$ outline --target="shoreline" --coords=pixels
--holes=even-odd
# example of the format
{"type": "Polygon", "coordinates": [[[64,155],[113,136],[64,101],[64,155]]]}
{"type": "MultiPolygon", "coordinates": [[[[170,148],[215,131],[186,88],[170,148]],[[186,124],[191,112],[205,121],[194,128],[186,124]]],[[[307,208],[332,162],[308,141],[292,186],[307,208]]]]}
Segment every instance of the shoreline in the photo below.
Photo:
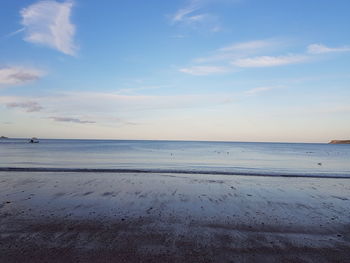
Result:
{"type": "MultiPolygon", "coordinates": [[[[194,140],[172,139],[156,139],[158,138],[150,139],[127,139],[105,138],[101,139],[97,138],[84,138],[86,139],[78,138],[56,138],[40,137],[39,140],[54,141],[62,141],[66,140],[71,141],[115,141],[128,142],[132,141],[139,142],[186,142],[221,143],[245,143],[243,144],[250,143],[265,143],[288,144],[330,144],[329,141],[315,141],[311,142],[301,141],[256,141],[234,140],[194,140]]],[[[3,140],[23,140],[27,141],[32,137],[6,137],[8,138],[3,140]]]]}
{"type": "Polygon", "coordinates": [[[144,169],[140,168],[136,169],[132,168],[65,168],[43,167],[0,167],[0,172],[48,172],[71,173],[112,173],[116,174],[121,173],[130,173],[153,174],[172,174],[207,175],[217,175],[240,176],[267,177],[280,177],[303,178],[311,178],[346,179],[350,179],[350,174],[339,174],[329,175],[329,173],[320,174],[308,173],[310,174],[286,173],[285,174],[278,172],[263,173],[241,172],[235,172],[215,170],[195,170],[173,169],[144,169]]]}
{"type": "Polygon", "coordinates": [[[0,179],[0,262],[78,262],[138,262],[142,261],[153,262],[231,262],[349,262],[350,252],[350,181],[346,179],[324,178],[297,178],[207,175],[197,176],[188,174],[122,173],[115,174],[106,173],[14,172],[1,171],[0,179]]]}

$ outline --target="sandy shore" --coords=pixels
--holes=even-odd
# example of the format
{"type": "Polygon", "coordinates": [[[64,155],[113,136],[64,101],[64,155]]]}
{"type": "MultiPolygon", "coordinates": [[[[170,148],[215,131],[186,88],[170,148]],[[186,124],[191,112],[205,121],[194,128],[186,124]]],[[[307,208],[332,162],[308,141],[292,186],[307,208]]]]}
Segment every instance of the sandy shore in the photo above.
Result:
{"type": "Polygon", "coordinates": [[[319,262],[350,262],[350,179],[291,178],[242,176],[162,174],[122,174],[68,173],[46,172],[39,173],[25,172],[0,172],[0,262],[319,262]]]}

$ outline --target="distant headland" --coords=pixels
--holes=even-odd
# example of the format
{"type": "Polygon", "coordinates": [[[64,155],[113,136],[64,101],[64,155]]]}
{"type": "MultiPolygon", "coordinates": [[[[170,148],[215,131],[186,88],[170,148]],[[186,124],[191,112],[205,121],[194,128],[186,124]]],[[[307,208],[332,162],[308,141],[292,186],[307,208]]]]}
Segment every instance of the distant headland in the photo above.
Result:
{"type": "Polygon", "coordinates": [[[8,137],[4,136],[0,136],[0,139],[8,139],[8,137]]]}
{"type": "Polygon", "coordinates": [[[332,144],[350,144],[350,140],[333,140],[328,143],[332,144]]]}

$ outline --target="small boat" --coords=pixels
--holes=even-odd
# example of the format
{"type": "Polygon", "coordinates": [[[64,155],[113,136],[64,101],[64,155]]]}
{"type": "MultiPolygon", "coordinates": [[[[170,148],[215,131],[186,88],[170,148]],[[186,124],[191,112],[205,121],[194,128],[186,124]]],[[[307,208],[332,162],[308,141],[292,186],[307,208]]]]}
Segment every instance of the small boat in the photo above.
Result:
{"type": "Polygon", "coordinates": [[[29,142],[30,143],[39,143],[39,140],[35,137],[34,137],[30,139],[29,142]]]}

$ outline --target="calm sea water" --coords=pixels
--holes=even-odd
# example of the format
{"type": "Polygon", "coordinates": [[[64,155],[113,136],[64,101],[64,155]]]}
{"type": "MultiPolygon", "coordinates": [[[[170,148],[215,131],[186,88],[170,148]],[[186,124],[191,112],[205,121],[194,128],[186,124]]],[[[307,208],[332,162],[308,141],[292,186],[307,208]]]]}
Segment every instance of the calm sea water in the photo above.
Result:
{"type": "Polygon", "coordinates": [[[133,169],[144,169],[152,171],[166,170],[171,171],[202,172],[266,175],[292,175],[315,176],[333,176],[350,177],[350,145],[313,144],[293,143],[256,143],[234,142],[207,142],[173,141],[143,141],[121,140],[42,140],[37,144],[29,144],[27,140],[21,139],[0,140],[0,167],[45,168],[133,169]]]}

